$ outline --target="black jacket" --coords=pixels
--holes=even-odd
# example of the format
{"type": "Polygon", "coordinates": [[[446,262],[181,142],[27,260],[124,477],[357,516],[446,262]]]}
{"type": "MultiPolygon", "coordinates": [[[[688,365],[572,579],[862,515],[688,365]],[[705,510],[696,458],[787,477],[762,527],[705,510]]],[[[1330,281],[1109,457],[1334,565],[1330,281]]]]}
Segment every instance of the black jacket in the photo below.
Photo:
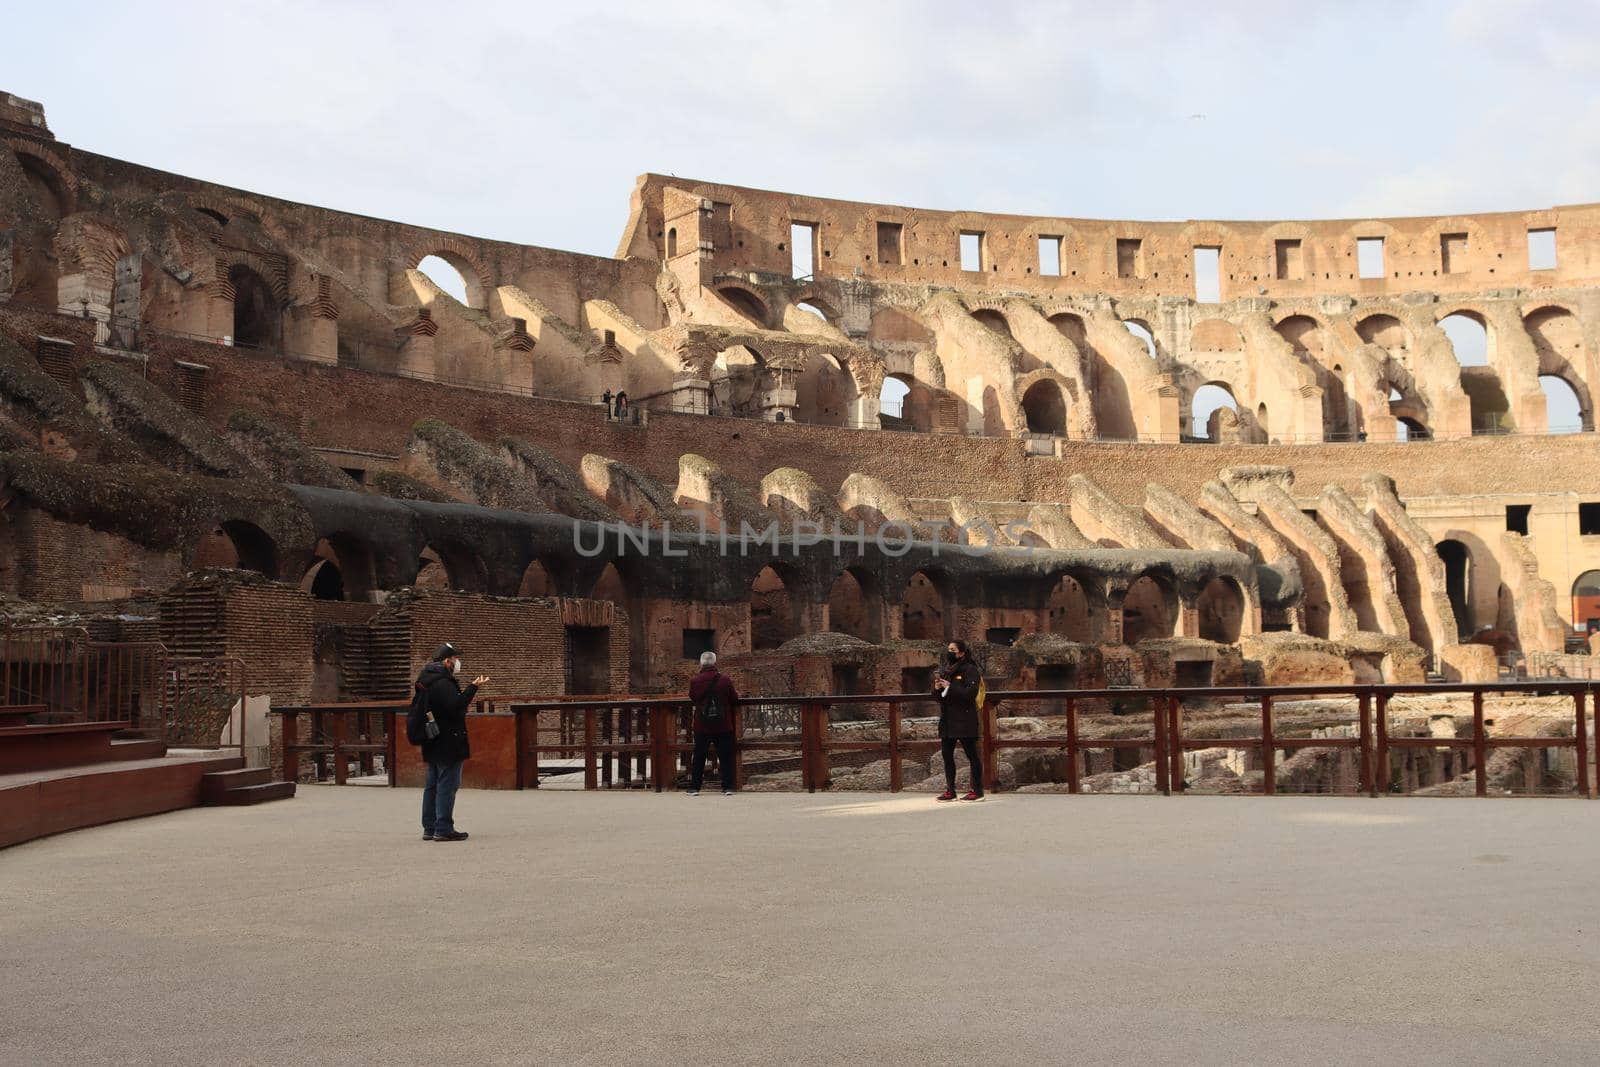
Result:
{"type": "Polygon", "coordinates": [[[980,736],[980,721],[976,698],[982,675],[980,668],[971,658],[964,658],[943,674],[950,679],[950,685],[941,695],[937,687],[933,691],[940,700],[939,737],[944,738],[976,738],[980,736]]]}
{"type": "Polygon", "coordinates": [[[471,756],[466,721],[466,713],[476,693],[476,686],[469,685],[464,690],[446,667],[442,663],[431,662],[424,667],[415,684],[417,688],[427,691],[427,708],[440,728],[440,736],[421,745],[423,759],[435,763],[451,763],[463,761],[471,756]]]}

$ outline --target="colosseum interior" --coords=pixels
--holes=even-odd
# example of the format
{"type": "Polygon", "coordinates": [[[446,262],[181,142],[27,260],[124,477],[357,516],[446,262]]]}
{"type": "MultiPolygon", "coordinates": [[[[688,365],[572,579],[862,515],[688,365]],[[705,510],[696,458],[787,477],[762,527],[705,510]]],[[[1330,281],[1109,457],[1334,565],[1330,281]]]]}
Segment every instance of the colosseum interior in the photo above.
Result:
{"type": "MultiPolygon", "coordinates": [[[[1591,386],[1600,376],[1600,204],[1450,217],[1261,222],[1135,222],[951,212],[828,200],[647,173],[633,187],[615,257],[605,258],[436,231],[276,199],[95,154],[57,139],[40,104],[0,94],[0,588],[11,627],[78,627],[104,641],[159,640],[172,655],[236,657],[257,690],[281,705],[404,698],[421,652],[449,635],[510,694],[676,693],[702,650],[715,650],[744,692],[763,695],[923,693],[948,638],[972,640],[994,690],[1589,677],[1600,614],[1600,487],[1591,386]]],[[[1460,784],[1458,752],[1442,747],[1396,763],[1411,788],[1460,784]]],[[[1415,697],[1405,722],[1423,735],[1456,736],[1464,710],[1444,698],[1415,697]]],[[[1088,780],[1135,789],[1144,754],[1108,749],[1088,780]]],[[[1197,754],[1191,776],[1244,789],[1252,768],[1197,754]]],[[[1019,757],[1003,785],[1055,789],[1059,771],[1019,757]]],[[[1523,730],[1572,728],[1532,698],[1513,710],[1523,730]]],[[[1347,713],[1310,703],[1295,714],[1308,729],[1348,730],[1347,713]]],[[[1292,774],[1329,789],[1350,767],[1307,758],[1292,774]]],[[[1127,709],[1108,707],[1085,724],[1112,737],[1127,709]]],[[[1537,775],[1519,758],[1494,771],[1507,781],[1537,775]]]]}

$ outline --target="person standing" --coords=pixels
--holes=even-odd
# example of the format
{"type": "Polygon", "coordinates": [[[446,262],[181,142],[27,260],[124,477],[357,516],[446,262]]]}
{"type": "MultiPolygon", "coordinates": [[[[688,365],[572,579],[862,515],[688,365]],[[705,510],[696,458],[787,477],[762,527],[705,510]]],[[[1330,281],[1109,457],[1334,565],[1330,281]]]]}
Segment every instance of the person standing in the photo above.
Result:
{"type": "Polygon", "coordinates": [[[465,714],[479,688],[490,680],[485,676],[478,676],[464,690],[458,679],[463,664],[456,647],[447,642],[439,648],[430,662],[421,671],[415,683],[416,689],[424,695],[429,729],[421,747],[426,766],[421,815],[424,840],[442,842],[465,841],[469,835],[455,828],[453,816],[456,795],[461,783],[463,764],[471,755],[465,714]]]}
{"type": "Polygon", "coordinates": [[[959,799],[970,801],[984,800],[983,773],[979,750],[980,721],[978,696],[982,682],[981,670],[971,657],[966,642],[952,639],[947,646],[945,668],[936,676],[933,693],[940,701],[939,733],[947,788],[936,800],[949,801],[957,800],[955,747],[959,744],[965,753],[970,766],[972,788],[959,799]]]}
{"type": "Polygon", "coordinates": [[[705,763],[709,747],[714,743],[717,749],[720,778],[724,795],[732,795],[735,784],[735,745],[733,713],[739,699],[731,679],[716,670],[716,653],[707,651],[700,656],[700,672],[691,680],[688,697],[694,708],[693,717],[694,747],[691,768],[691,783],[686,795],[697,796],[702,785],[705,763]]]}

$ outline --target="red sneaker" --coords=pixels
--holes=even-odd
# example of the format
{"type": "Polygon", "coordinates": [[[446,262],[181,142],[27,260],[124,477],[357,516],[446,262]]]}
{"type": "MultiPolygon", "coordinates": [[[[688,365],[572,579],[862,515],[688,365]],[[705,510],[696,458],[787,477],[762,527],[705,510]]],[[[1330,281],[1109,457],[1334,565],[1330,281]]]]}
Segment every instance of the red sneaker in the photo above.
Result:
{"type": "Polygon", "coordinates": [[[936,801],[952,801],[956,800],[956,795],[953,791],[947,790],[936,797],[936,801]]]}
{"type": "Polygon", "coordinates": [[[984,799],[984,795],[973,791],[969,791],[960,798],[962,801],[980,801],[984,799]]]}

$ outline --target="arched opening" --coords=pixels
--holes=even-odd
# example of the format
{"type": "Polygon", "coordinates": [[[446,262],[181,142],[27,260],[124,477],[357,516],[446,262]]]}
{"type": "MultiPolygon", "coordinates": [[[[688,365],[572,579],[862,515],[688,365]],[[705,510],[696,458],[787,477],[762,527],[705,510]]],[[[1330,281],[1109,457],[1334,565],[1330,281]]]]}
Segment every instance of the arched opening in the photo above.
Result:
{"type": "Polygon", "coordinates": [[[745,417],[760,417],[760,387],[764,364],[759,355],[745,345],[735,345],[719,352],[714,362],[710,381],[712,413],[745,417]]]}
{"type": "Polygon", "coordinates": [[[805,368],[796,381],[796,414],[799,421],[822,425],[846,426],[857,395],[854,379],[833,354],[813,351],[808,357],[805,368]]]}
{"type": "Polygon", "coordinates": [[[273,290],[262,277],[246,265],[235,265],[228,270],[228,279],[234,293],[233,322],[233,344],[244,347],[277,348],[281,341],[281,312],[273,290]]]}
{"type": "Polygon", "coordinates": [[[1238,405],[1229,388],[1223,383],[1214,382],[1203,385],[1195,391],[1191,400],[1191,433],[1194,438],[1205,440],[1216,440],[1214,417],[1219,410],[1227,409],[1238,415],[1238,405]]]}
{"type": "Polygon", "coordinates": [[[1274,329],[1289,344],[1296,354],[1319,361],[1324,351],[1320,325],[1314,318],[1304,315],[1291,315],[1279,322],[1274,329]]]}
{"type": "Polygon", "coordinates": [[[1264,402],[1259,404],[1256,413],[1256,422],[1260,440],[1265,442],[1270,440],[1269,420],[1267,407],[1264,402]]]}
{"type": "Polygon", "coordinates": [[[194,569],[221,568],[247,570],[273,577],[277,575],[278,562],[276,546],[270,537],[254,524],[240,520],[230,520],[214,528],[202,540],[195,553],[192,565],[194,569]]]}
{"type": "Polygon", "coordinates": [[[1226,576],[1220,576],[1207,583],[1197,600],[1197,608],[1199,636],[1203,639],[1225,644],[1234,644],[1240,639],[1245,607],[1243,592],[1236,580],[1226,576]]]}
{"type": "Polygon", "coordinates": [[[53,222],[58,222],[69,213],[71,197],[68,188],[54,168],[36,157],[25,152],[18,152],[17,157],[33,200],[43,216],[53,222]]]}
{"type": "Polygon", "coordinates": [[[323,559],[315,562],[302,578],[301,589],[317,600],[342,601],[346,599],[346,592],[342,573],[339,567],[330,560],[323,559]]]}
{"type": "Polygon", "coordinates": [[[226,227],[229,220],[225,215],[214,209],[206,207],[201,207],[196,209],[198,213],[212,220],[220,227],[226,227]]]}
{"type": "Polygon", "coordinates": [[[1124,643],[1131,646],[1146,640],[1160,639],[1172,637],[1175,615],[1169,591],[1159,582],[1149,575],[1144,575],[1131,584],[1123,601],[1123,633],[1124,643]]]}
{"type": "Polygon", "coordinates": [[[422,552],[418,562],[417,573],[412,583],[415,588],[434,590],[449,590],[452,584],[446,567],[436,551],[428,547],[422,552]]]}
{"type": "Polygon", "coordinates": [[[668,259],[676,257],[678,253],[678,235],[675,227],[667,229],[667,244],[666,255],[668,259]]]}
{"type": "Polygon", "coordinates": [[[1143,321],[1131,320],[1123,320],[1123,324],[1131,334],[1142,341],[1150,358],[1157,359],[1157,347],[1151,330],[1143,321]]]}
{"type": "Polygon", "coordinates": [[[1440,319],[1438,324],[1449,340],[1458,364],[1465,367],[1490,365],[1490,349],[1491,337],[1484,319],[1476,312],[1462,311],[1450,314],[1440,319]]]}
{"type": "Polygon", "coordinates": [[[821,309],[812,303],[806,302],[799,302],[794,305],[796,309],[808,313],[826,324],[830,321],[828,315],[821,309]]]}
{"type": "Polygon", "coordinates": [[[1464,543],[1452,538],[1437,543],[1436,551],[1444,564],[1447,596],[1456,618],[1459,639],[1464,639],[1474,632],[1474,622],[1471,609],[1472,583],[1472,559],[1470,551],[1464,543]]]}
{"type": "Polygon", "coordinates": [[[1592,428],[1592,415],[1586,409],[1577,390],[1564,378],[1553,374],[1540,374],[1539,383],[1546,399],[1547,431],[1553,434],[1564,434],[1580,432],[1592,428]]]}
{"type": "Polygon", "coordinates": [[[1349,440],[1353,435],[1349,395],[1346,385],[1344,368],[1336,362],[1325,374],[1321,375],[1323,386],[1323,422],[1325,439],[1336,441],[1349,440]]]}
{"type": "Polygon", "coordinates": [[[985,308],[976,310],[971,313],[973,318],[986,327],[1009,339],[1013,338],[1007,319],[1000,311],[985,308]]]}
{"type": "Polygon", "coordinates": [[[860,568],[852,567],[842,572],[831,586],[828,599],[829,611],[828,631],[846,633],[872,643],[881,641],[881,612],[875,602],[877,585],[868,572],[860,568]]]}
{"type": "Polygon", "coordinates": [[[555,597],[560,595],[553,579],[543,563],[537,559],[528,565],[520,581],[517,596],[527,598],[542,598],[555,597]]]}
{"type": "Polygon", "coordinates": [[[1403,324],[1396,317],[1386,314],[1374,314],[1357,323],[1356,332],[1363,342],[1376,345],[1392,353],[1402,351],[1409,347],[1409,337],[1403,324]]]}
{"type": "Polygon", "coordinates": [[[729,286],[717,290],[727,303],[742,315],[758,326],[766,326],[768,311],[764,303],[754,294],[745,289],[729,286]]]}
{"type": "Polygon", "coordinates": [[[1583,573],[1575,580],[1571,592],[1571,619],[1574,626],[1583,628],[1590,633],[1600,632],[1600,570],[1591,570],[1583,573]]]}
{"type": "Polygon", "coordinates": [[[1058,383],[1052,379],[1041,379],[1029,387],[1023,395],[1022,401],[1028,432],[1066,436],[1066,402],[1058,383]]]}
{"type": "Polygon", "coordinates": [[[913,428],[907,401],[912,389],[911,380],[895,375],[886,376],[880,389],[879,404],[880,424],[887,429],[908,429],[913,428]]]}
{"type": "Polygon", "coordinates": [[[751,645],[754,650],[776,648],[803,633],[801,618],[804,604],[797,590],[792,590],[785,576],[786,571],[768,564],[753,579],[750,609],[751,615],[751,645]]]}
{"type": "Polygon", "coordinates": [[[1062,312],[1050,316],[1047,321],[1056,327],[1057,331],[1070,340],[1082,351],[1088,349],[1087,334],[1087,329],[1081,316],[1068,312],[1062,312]]]}
{"type": "Polygon", "coordinates": [[[907,640],[945,641],[951,636],[950,619],[941,585],[935,578],[919,570],[910,579],[902,599],[902,637],[907,640]]]}
{"type": "Polygon", "coordinates": [[[418,264],[416,269],[427,277],[441,290],[463,305],[468,305],[468,287],[464,272],[439,255],[430,255],[423,258],[418,264]]]}
{"type": "Polygon", "coordinates": [[[1083,585],[1072,575],[1063,575],[1053,588],[1047,603],[1047,620],[1049,632],[1062,635],[1075,642],[1092,643],[1094,636],[1089,600],[1083,585]]]}
{"type": "Polygon", "coordinates": [[[608,562],[590,592],[590,599],[610,602],[625,607],[627,603],[626,587],[615,564],[608,562]]]}
{"type": "MultiPolygon", "coordinates": [[[[332,564],[331,571],[319,570],[315,564],[308,570],[301,587],[315,596],[319,595],[312,585],[317,575],[327,575],[321,579],[326,583],[337,582],[338,595],[320,596],[325,599],[340,599],[366,602],[377,587],[377,560],[369,543],[362,539],[345,533],[336,533],[319,541],[313,554],[318,559],[332,564]]],[[[330,583],[325,589],[334,588],[330,583]]]]}

